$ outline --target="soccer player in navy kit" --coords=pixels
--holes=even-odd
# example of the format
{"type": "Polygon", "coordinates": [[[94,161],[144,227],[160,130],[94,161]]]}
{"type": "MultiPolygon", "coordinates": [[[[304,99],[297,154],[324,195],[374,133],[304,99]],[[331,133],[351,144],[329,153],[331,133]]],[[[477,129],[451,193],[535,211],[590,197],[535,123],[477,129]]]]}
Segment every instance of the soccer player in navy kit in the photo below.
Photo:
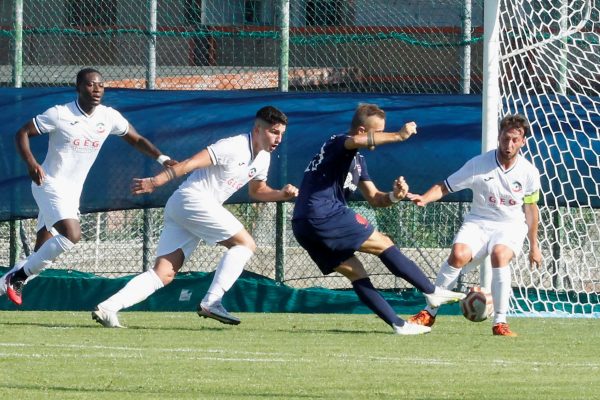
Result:
{"type": "Polygon", "coordinates": [[[333,136],[323,144],[319,153],[315,155],[306,169],[295,205],[292,224],[294,234],[299,244],[306,249],[313,260],[324,274],[338,272],[350,280],[359,299],[388,324],[396,334],[409,335],[428,333],[431,329],[425,326],[408,323],[401,319],[373,286],[363,265],[354,254],[358,251],[376,255],[394,275],[403,278],[423,292],[429,305],[435,306],[460,300],[465,295],[435,287],[414,262],[407,258],[387,236],[377,231],[365,218],[348,207],[346,201],[349,194],[358,188],[365,199],[374,207],[390,207],[407,195],[408,187],[403,177],[396,178],[391,192],[380,192],[369,178],[365,161],[357,150],[361,148],[373,149],[377,146],[406,140],[416,132],[416,123],[406,123],[398,133],[385,133],[385,113],[378,106],[371,104],[360,104],[354,114],[348,134],[333,136]]]}
{"type": "MultiPolygon", "coordinates": [[[[465,165],[442,182],[436,183],[423,195],[409,193],[408,198],[420,207],[440,199],[447,194],[469,188],[474,193],[471,208],[455,238],[449,258],[441,267],[435,283],[443,288],[454,288],[462,268],[468,265],[477,265],[489,254],[492,266],[492,282],[491,286],[494,308],[493,335],[513,337],[518,335],[508,327],[506,316],[512,291],[510,263],[513,258],[520,254],[526,235],[530,244],[529,262],[539,268],[542,258],[537,239],[539,216],[538,203],[540,186],[540,178],[538,169],[520,154],[520,150],[526,143],[526,136],[530,129],[529,122],[522,114],[506,115],[499,124],[498,148],[472,158],[465,165]]],[[[408,320],[414,323],[431,327],[434,323],[438,308],[429,306],[408,320]]]]}
{"type": "Polygon", "coordinates": [[[85,179],[98,154],[102,145],[109,135],[118,135],[139,151],[155,159],[163,166],[176,165],[175,161],[164,155],[148,140],[140,135],[135,129],[118,111],[100,104],[104,93],[104,83],[100,72],[91,68],[86,68],[79,71],[76,78],[77,99],[69,104],[53,106],[24,125],[16,134],[16,144],[20,155],[27,164],[28,172],[32,180],[32,192],[39,209],[36,243],[34,251],[24,262],[18,263],[0,279],[0,294],[6,293],[10,300],[17,305],[22,304],[22,290],[27,280],[33,278],[50,265],[62,253],[69,250],[80,240],[81,234],[79,219],[79,200],[85,179]],[[47,155],[41,166],[30,151],[29,138],[37,136],[48,133],[49,139],[47,155]]]}

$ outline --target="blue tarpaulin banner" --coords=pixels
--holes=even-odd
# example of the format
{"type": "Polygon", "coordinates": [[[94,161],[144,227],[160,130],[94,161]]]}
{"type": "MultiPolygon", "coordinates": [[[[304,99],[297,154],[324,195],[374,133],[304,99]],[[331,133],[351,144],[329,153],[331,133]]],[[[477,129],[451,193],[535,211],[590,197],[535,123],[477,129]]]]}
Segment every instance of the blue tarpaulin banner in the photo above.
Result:
{"type": "MultiPolygon", "coordinates": [[[[289,125],[282,144],[272,155],[268,185],[278,188],[287,183],[300,184],[305,167],[324,141],[332,135],[347,132],[354,110],[359,103],[376,103],[387,112],[386,131],[398,130],[404,122],[415,121],[418,126],[418,134],[405,142],[382,146],[373,151],[364,150],[371,176],[381,190],[387,190],[398,175],[405,176],[412,192],[421,193],[459,168],[469,159],[481,152],[481,97],[477,95],[401,95],[338,93],[283,93],[271,91],[151,91],[107,88],[103,103],[120,111],[140,133],[148,138],[166,154],[179,161],[187,158],[221,138],[251,130],[256,110],[266,105],[277,106],[289,116],[289,125]]],[[[68,103],[76,98],[75,88],[0,88],[0,220],[35,217],[38,211],[31,193],[31,182],[24,163],[17,154],[14,142],[14,134],[24,123],[53,105],[68,103]]],[[[105,143],[87,178],[82,195],[80,209],[82,213],[99,211],[163,206],[179,182],[166,185],[150,195],[134,196],[129,193],[131,178],[151,176],[159,172],[161,167],[154,161],[138,152],[118,137],[111,137],[105,143]]],[[[32,150],[40,163],[44,160],[48,142],[47,136],[31,137],[32,150]]],[[[598,194],[593,191],[599,178],[595,171],[583,185],[593,195],[585,200],[598,206],[598,194]]],[[[468,190],[446,197],[445,201],[469,201],[472,195],[468,190]]],[[[230,199],[231,203],[250,202],[247,191],[243,188],[230,199]]],[[[556,137],[552,148],[546,151],[551,158],[563,139],[556,137]]],[[[552,182],[542,182],[547,188],[552,182]]]]}

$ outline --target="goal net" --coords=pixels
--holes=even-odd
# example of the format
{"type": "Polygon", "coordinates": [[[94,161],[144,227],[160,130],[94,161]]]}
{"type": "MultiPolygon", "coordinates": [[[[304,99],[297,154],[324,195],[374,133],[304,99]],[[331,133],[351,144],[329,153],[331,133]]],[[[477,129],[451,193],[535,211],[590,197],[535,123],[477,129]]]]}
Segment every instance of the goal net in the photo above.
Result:
{"type": "Polygon", "coordinates": [[[526,249],[515,265],[513,276],[519,289],[512,305],[516,312],[599,316],[600,264],[600,22],[599,2],[594,0],[547,0],[534,2],[527,0],[501,0],[499,12],[500,76],[500,115],[518,112],[527,115],[532,125],[532,133],[525,150],[525,156],[534,162],[542,176],[542,200],[540,204],[540,245],[545,259],[541,269],[530,269],[526,249]]]}

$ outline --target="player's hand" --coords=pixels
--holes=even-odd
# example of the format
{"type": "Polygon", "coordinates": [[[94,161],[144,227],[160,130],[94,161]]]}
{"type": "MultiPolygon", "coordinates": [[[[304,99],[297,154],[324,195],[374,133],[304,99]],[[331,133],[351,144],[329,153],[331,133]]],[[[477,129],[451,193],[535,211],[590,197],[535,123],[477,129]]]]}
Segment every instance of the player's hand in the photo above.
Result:
{"type": "Polygon", "coordinates": [[[426,205],[427,204],[424,200],[422,195],[412,193],[408,192],[406,195],[406,197],[416,205],[422,207],[426,205]]]}
{"type": "Polygon", "coordinates": [[[413,135],[417,133],[417,124],[414,122],[408,122],[402,127],[398,133],[402,139],[403,141],[407,139],[413,135]]]}
{"type": "Polygon", "coordinates": [[[395,197],[400,200],[406,197],[407,193],[408,193],[409,187],[403,176],[400,176],[394,181],[392,190],[395,197]]]}
{"type": "Polygon", "coordinates": [[[289,200],[298,196],[298,192],[299,192],[298,188],[293,185],[289,184],[287,184],[280,190],[283,194],[283,200],[289,200]]]}
{"type": "Polygon", "coordinates": [[[166,168],[171,167],[179,163],[178,162],[178,161],[171,159],[164,161],[162,165],[166,168]]]}
{"type": "Polygon", "coordinates": [[[542,255],[540,250],[538,246],[532,246],[529,253],[529,259],[530,265],[532,268],[534,267],[539,269],[541,267],[542,263],[542,255]]]}
{"type": "Polygon", "coordinates": [[[152,193],[156,187],[153,182],[153,178],[143,178],[141,179],[137,178],[133,178],[132,182],[131,189],[132,194],[137,195],[148,193],[152,193]]]}
{"type": "Polygon", "coordinates": [[[28,173],[34,183],[39,186],[44,182],[45,176],[45,172],[41,165],[38,164],[38,163],[34,163],[36,164],[28,165],[28,173]]]}

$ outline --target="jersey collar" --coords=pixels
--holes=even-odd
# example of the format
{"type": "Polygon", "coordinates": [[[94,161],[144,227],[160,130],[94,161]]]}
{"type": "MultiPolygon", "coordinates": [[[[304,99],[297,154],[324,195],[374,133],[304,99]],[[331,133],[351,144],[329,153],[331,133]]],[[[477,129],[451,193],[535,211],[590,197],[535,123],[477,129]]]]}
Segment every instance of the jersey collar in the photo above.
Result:
{"type": "Polygon", "coordinates": [[[91,114],[87,114],[80,106],[78,102],[78,99],[76,99],[75,102],[77,108],[82,115],[88,118],[90,118],[95,114],[97,106],[91,114]]]}
{"type": "Polygon", "coordinates": [[[517,154],[517,158],[515,162],[512,166],[507,169],[504,169],[503,165],[499,162],[498,157],[498,150],[496,149],[494,155],[495,153],[495,161],[497,165],[504,174],[508,173],[514,169],[516,167],[520,160],[521,156],[520,154],[517,154]]]}
{"type": "Polygon", "coordinates": [[[255,156],[253,150],[253,143],[252,132],[251,132],[249,133],[248,134],[248,144],[250,152],[251,158],[251,160],[254,160],[255,156]]]}

